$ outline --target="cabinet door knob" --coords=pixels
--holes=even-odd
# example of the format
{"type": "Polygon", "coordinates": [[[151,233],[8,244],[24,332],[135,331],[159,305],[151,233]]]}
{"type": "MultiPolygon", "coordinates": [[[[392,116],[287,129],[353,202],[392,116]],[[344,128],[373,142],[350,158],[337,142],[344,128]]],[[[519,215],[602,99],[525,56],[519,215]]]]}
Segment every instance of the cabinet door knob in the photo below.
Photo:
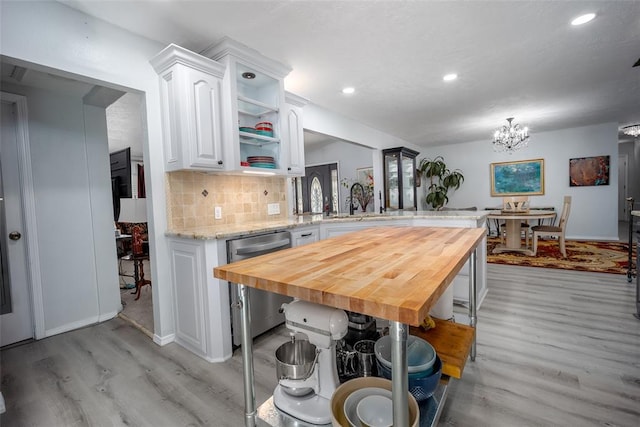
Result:
{"type": "Polygon", "coordinates": [[[217,163],[220,165],[224,164],[223,163],[222,159],[221,161],[220,159],[217,163]]]}
{"type": "Polygon", "coordinates": [[[17,231],[14,231],[9,234],[9,239],[16,241],[20,239],[22,234],[17,231]]]}
{"type": "Polygon", "coordinates": [[[291,167],[286,168],[289,170],[287,171],[291,171],[291,167]]]}

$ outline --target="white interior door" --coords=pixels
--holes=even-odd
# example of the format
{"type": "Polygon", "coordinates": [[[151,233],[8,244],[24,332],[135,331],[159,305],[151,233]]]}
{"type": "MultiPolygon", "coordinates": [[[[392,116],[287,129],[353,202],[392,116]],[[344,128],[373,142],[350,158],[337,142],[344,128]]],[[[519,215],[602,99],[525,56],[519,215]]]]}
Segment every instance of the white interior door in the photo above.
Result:
{"type": "Polygon", "coordinates": [[[0,345],[3,346],[34,337],[33,317],[31,308],[30,289],[27,270],[26,243],[23,216],[18,154],[17,143],[17,131],[15,109],[15,104],[3,100],[1,104],[0,167],[0,258],[2,258],[2,290],[3,308],[0,317],[0,345]]]}

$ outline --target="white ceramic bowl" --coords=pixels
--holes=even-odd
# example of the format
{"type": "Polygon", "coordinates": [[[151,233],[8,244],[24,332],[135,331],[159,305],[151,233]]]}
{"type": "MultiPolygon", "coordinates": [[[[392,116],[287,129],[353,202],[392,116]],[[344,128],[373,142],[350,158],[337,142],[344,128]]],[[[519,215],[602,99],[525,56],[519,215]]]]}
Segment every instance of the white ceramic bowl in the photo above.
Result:
{"type": "Polygon", "coordinates": [[[363,427],[391,427],[393,424],[393,406],[391,398],[385,396],[375,395],[369,395],[360,400],[357,406],[357,415],[363,427]]]}
{"type": "MultiPolygon", "coordinates": [[[[344,403],[347,397],[357,390],[368,387],[382,388],[391,392],[392,386],[391,381],[387,379],[375,377],[360,377],[345,382],[338,387],[333,394],[330,401],[331,414],[333,427],[344,427],[349,425],[344,412],[344,403]]],[[[418,427],[420,422],[420,417],[419,408],[416,400],[413,395],[407,393],[409,408],[409,427],[418,427]]]]}
{"type": "Polygon", "coordinates": [[[364,399],[371,396],[378,396],[391,399],[392,394],[390,390],[378,387],[365,387],[354,391],[348,395],[344,402],[344,412],[346,419],[349,424],[349,427],[361,427],[361,425],[357,411],[358,404],[364,399]]]}
{"type": "MultiPolygon", "coordinates": [[[[409,335],[407,339],[407,348],[408,374],[422,372],[428,374],[436,359],[436,352],[432,345],[423,339],[413,335],[409,335]]],[[[391,369],[391,339],[389,335],[386,335],[377,340],[374,347],[375,354],[378,361],[384,366],[391,369]]]]}

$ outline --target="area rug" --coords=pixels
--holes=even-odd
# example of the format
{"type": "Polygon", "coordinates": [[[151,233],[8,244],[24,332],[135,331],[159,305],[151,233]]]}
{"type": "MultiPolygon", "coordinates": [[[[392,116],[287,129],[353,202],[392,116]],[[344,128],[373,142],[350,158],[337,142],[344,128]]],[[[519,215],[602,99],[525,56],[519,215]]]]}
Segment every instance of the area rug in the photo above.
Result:
{"type": "MultiPolygon", "coordinates": [[[[573,270],[619,274],[627,274],[628,260],[628,246],[626,242],[567,241],[566,244],[567,258],[563,258],[560,252],[558,242],[554,240],[538,240],[537,257],[515,252],[505,252],[493,255],[492,251],[496,245],[500,243],[500,238],[490,236],[487,240],[487,262],[490,263],[573,270]]],[[[637,259],[634,248],[633,260],[637,259]]]]}

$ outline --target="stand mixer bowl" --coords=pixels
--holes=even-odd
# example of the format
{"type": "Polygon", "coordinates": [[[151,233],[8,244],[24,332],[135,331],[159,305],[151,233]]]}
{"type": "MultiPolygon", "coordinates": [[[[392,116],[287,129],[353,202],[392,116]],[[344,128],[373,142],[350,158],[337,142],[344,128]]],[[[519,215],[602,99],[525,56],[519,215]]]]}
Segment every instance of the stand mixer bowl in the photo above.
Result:
{"type": "MultiPolygon", "coordinates": [[[[317,347],[306,340],[294,340],[283,344],[276,349],[276,373],[279,380],[283,379],[294,380],[305,380],[312,374],[316,360],[317,347]]],[[[285,392],[293,396],[303,396],[313,391],[313,387],[293,387],[280,384],[285,392]]]]}

